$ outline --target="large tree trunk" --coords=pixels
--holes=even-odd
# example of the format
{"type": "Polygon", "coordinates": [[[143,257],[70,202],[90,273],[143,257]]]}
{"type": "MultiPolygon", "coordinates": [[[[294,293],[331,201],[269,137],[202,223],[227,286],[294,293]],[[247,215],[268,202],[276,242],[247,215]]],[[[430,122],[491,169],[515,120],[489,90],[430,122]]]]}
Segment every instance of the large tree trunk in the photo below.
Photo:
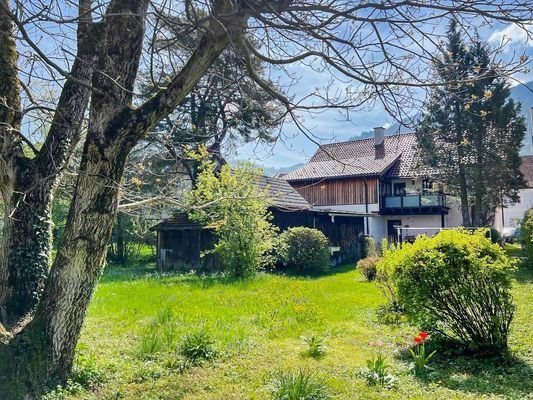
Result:
{"type": "Polygon", "coordinates": [[[231,13],[234,4],[221,0],[213,12],[226,14],[211,21],[196,50],[182,70],[168,86],[138,109],[131,108],[132,92],[141,54],[148,1],[115,0],[111,2],[104,19],[103,46],[99,52],[95,70],[105,72],[94,74],[92,84],[95,89],[92,97],[88,131],[74,197],[60,247],[32,321],[5,346],[0,346],[0,398],[18,399],[36,398],[43,388],[64,382],[71,368],[75,349],[89,302],[102,268],[117,209],[119,186],[126,159],[133,146],[145,135],[148,130],[176,107],[190,91],[228,44],[232,34],[240,34],[246,21],[246,15],[231,13]]]}
{"type": "MultiPolygon", "coordinates": [[[[21,149],[20,139],[14,134],[2,136],[5,146],[10,138],[17,151],[2,150],[3,166],[2,194],[4,205],[4,227],[0,241],[0,323],[8,329],[17,328],[15,324],[23,325],[31,316],[42,292],[49,268],[51,249],[51,209],[56,187],[60,179],[62,170],[68,161],[79,140],[81,123],[89,102],[90,89],[79,82],[89,83],[93,70],[95,44],[92,38],[95,33],[89,30],[91,19],[91,0],[81,0],[79,5],[81,18],[78,29],[78,50],[76,58],[71,69],[72,78],[65,82],[48,135],[41,149],[33,159],[25,157],[21,149]]],[[[0,65],[12,66],[14,71],[6,71],[5,78],[12,77],[11,91],[14,111],[20,109],[20,99],[18,99],[18,81],[16,67],[16,57],[12,56],[10,60],[0,59],[0,65]]],[[[0,35],[0,54],[3,47],[16,52],[14,38],[7,35],[0,35]]],[[[8,4],[2,0],[4,4],[0,8],[0,19],[4,25],[12,27],[12,23],[6,13],[8,4]]],[[[6,116],[0,115],[0,121],[4,121],[6,116]]],[[[0,31],[11,32],[4,27],[0,31]]],[[[7,93],[3,87],[0,93],[7,93]]]]}

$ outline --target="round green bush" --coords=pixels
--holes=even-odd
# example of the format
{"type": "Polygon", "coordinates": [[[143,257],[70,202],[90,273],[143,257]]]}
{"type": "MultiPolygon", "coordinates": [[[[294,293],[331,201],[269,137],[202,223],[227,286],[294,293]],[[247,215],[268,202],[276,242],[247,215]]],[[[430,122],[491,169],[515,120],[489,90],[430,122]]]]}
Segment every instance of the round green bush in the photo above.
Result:
{"type": "Polygon", "coordinates": [[[328,240],[322,232],[315,229],[303,227],[294,227],[288,229],[280,235],[278,251],[281,262],[287,267],[298,271],[307,273],[320,272],[327,270],[330,265],[330,252],[328,240]]]}
{"type": "Polygon", "coordinates": [[[395,289],[400,303],[409,318],[421,324],[426,328],[442,334],[457,341],[473,350],[494,353],[504,351],[507,347],[509,328],[515,309],[510,291],[511,285],[510,271],[513,263],[508,258],[500,246],[492,243],[486,236],[486,230],[471,232],[463,230],[445,230],[432,237],[421,236],[412,244],[405,244],[400,248],[389,251],[378,265],[378,274],[388,275],[395,289]]]}
{"type": "Polygon", "coordinates": [[[371,256],[373,257],[368,257],[358,261],[357,268],[367,281],[374,281],[376,277],[377,269],[377,265],[381,258],[376,256],[371,256]]]}

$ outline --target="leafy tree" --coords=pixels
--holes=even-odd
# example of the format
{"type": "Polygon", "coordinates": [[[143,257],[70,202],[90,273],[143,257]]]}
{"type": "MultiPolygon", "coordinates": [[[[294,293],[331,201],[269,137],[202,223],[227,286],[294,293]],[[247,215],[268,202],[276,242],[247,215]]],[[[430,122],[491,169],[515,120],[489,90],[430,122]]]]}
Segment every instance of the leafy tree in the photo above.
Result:
{"type": "Polygon", "coordinates": [[[275,228],[270,222],[271,216],[268,210],[269,204],[268,189],[260,190],[258,184],[262,171],[254,168],[251,164],[241,164],[232,170],[227,164],[221,167],[220,172],[214,172],[214,162],[209,160],[207,152],[204,147],[197,155],[191,156],[200,162],[196,186],[190,193],[189,202],[192,208],[190,215],[191,219],[198,221],[213,229],[219,239],[214,249],[220,258],[224,271],[235,277],[244,278],[252,275],[263,266],[269,264],[272,260],[269,254],[273,247],[275,228]]]}
{"type": "Polygon", "coordinates": [[[496,207],[504,201],[518,201],[518,191],[524,184],[520,168],[521,161],[519,154],[526,127],[524,118],[520,114],[520,106],[509,99],[510,90],[497,65],[491,62],[489,48],[478,39],[468,49],[462,38],[457,21],[451,20],[448,33],[448,42],[441,58],[435,65],[436,73],[443,85],[434,89],[416,131],[422,157],[425,163],[433,168],[439,179],[448,185],[450,191],[460,197],[464,225],[485,226],[492,223],[496,207]]]}

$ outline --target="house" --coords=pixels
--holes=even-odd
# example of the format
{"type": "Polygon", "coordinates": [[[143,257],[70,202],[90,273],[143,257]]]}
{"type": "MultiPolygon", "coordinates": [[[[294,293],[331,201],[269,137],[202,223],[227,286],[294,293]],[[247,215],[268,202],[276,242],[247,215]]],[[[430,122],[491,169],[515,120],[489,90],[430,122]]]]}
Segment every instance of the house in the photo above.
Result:
{"type": "Polygon", "coordinates": [[[500,206],[496,211],[494,222],[494,227],[501,232],[506,228],[518,227],[523,219],[525,213],[528,209],[533,208],[533,155],[526,155],[521,157],[521,171],[526,182],[526,188],[520,190],[519,193],[520,200],[516,203],[507,205],[502,209],[500,206]]]}
{"type": "MultiPolygon", "coordinates": [[[[282,231],[290,227],[303,226],[321,230],[329,240],[332,252],[332,260],[334,264],[349,262],[354,262],[362,257],[362,251],[360,237],[363,233],[365,214],[348,210],[330,210],[324,207],[318,208],[313,207],[306,199],[285,180],[276,178],[262,177],[257,184],[260,190],[267,188],[271,201],[269,209],[273,218],[272,222],[282,231]]],[[[215,254],[202,255],[207,250],[212,249],[217,240],[213,231],[189,219],[186,213],[178,212],[172,217],[164,220],[150,229],[157,232],[157,265],[162,270],[172,270],[212,272],[220,268],[218,259],[215,254]]]]}
{"type": "Polygon", "coordinates": [[[282,177],[306,199],[314,210],[327,210],[331,213],[338,212],[349,212],[364,215],[365,232],[379,241],[386,237],[392,240],[399,240],[398,233],[403,234],[405,240],[422,233],[433,234],[443,227],[451,227],[460,225],[462,220],[459,209],[457,199],[446,195],[445,189],[432,180],[431,171],[421,165],[417,156],[417,146],[416,137],[413,133],[384,136],[384,128],[374,128],[374,137],[324,145],[320,147],[307,164],[287,174],[282,177]]]}

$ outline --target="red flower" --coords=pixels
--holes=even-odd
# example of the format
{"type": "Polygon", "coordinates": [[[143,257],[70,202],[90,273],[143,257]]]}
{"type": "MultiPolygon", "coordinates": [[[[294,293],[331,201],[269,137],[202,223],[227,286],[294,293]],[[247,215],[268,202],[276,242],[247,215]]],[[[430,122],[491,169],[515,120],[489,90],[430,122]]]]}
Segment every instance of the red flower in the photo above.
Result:
{"type": "Polygon", "coordinates": [[[419,344],[423,342],[423,338],[419,335],[418,335],[414,337],[414,342],[417,344],[419,344]]]}
{"type": "Polygon", "coordinates": [[[417,335],[419,336],[423,339],[421,340],[424,340],[428,338],[429,336],[430,335],[426,332],[421,332],[417,335]]]}

